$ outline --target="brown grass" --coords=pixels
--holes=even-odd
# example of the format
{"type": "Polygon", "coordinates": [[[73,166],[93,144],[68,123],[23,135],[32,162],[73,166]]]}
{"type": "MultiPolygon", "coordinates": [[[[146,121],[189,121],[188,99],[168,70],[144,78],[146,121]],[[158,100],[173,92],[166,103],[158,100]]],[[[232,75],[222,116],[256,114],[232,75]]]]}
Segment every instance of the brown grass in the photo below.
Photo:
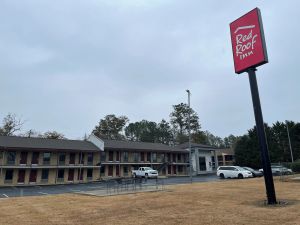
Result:
{"type": "Polygon", "coordinates": [[[0,225],[13,224],[19,225],[36,224],[48,225],[53,224],[101,224],[105,225],[112,224],[124,225],[139,224],[161,225],[168,224],[218,224],[216,225],[250,224],[260,225],[267,224],[300,224],[300,183],[294,182],[285,182],[275,181],[277,196],[278,200],[285,200],[288,204],[284,206],[264,206],[263,203],[265,199],[265,190],[263,178],[257,179],[233,180],[223,182],[197,183],[184,185],[168,186],[166,191],[115,196],[103,197],[98,197],[70,194],[52,196],[0,199],[0,225]]]}

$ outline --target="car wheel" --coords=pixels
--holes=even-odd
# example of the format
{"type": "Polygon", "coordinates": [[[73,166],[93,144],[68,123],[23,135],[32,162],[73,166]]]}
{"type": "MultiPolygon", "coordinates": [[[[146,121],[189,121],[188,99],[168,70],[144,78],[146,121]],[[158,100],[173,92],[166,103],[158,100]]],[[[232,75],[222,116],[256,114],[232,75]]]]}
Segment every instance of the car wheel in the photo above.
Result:
{"type": "Polygon", "coordinates": [[[238,179],[243,179],[244,178],[242,174],[238,174],[238,179]]]}
{"type": "Polygon", "coordinates": [[[221,173],[220,176],[221,179],[224,179],[225,177],[223,173],[221,173]]]}
{"type": "Polygon", "coordinates": [[[146,172],[145,177],[145,179],[148,179],[148,174],[146,172]]]}
{"type": "Polygon", "coordinates": [[[136,178],[136,174],[134,172],[133,174],[133,178],[136,178]]]}

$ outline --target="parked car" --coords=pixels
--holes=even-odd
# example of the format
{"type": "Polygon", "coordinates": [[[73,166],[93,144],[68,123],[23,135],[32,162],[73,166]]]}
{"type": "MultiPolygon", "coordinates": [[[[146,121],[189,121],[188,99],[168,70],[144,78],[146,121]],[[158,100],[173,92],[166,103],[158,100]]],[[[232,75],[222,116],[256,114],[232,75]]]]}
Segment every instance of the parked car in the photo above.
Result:
{"type": "MultiPolygon", "coordinates": [[[[288,175],[293,174],[293,171],[292,170],[287,168],[283,166],[273,165],[271,165],[271,170],[273,175],[288,175]]],[[[263,173],[263,169],[259,169],[259,171],[263,173]]]]}
{"type": "Polygon", "coordinates": [[[217,168],[217,176],[218,176],[223,179],[224,178],[237,178],[241,179],[244,178],[253,177],[252,173],[250,171],[238,166],[221,166],[217,168]]]}
{"type": "Polygon", "coordinates": [[[135,177],[145,177],[146,179],[149,178],[157,178],[158,176],[158,171],[153,169],[150,167],[141,167],[137,170],[132,170],[132,176],[135,177]]]}
{"type": "Polygon", "coordinates": [[[263,176],[263,173],[260,171],[252,169],[254,168],[246,167],[242,167],[245,169],[251,172],[254,178],[255,177],[259,177],[263,176]]]}

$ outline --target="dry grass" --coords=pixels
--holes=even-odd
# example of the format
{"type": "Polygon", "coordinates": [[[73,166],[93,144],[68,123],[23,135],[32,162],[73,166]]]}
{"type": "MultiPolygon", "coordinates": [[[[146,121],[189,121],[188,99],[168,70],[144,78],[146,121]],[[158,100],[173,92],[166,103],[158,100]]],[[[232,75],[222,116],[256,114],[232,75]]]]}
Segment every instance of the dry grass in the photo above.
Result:
{"type": "Polygon", "coordinates": [[[161,192],[143,193],[126,195],[103,197],[97,197],[69,194],[52,196],[0,199],[0,224],[17,224],[15,225],[40,224],[46,225],[55,224],[116,224],[120,225],[143,224],[159,225],[168,224],[216,224],[220,225],[245,224],[254,224],[258,225],[267,224],[300,224],[300,183],[294,182],[279,182],[277,179],[275,183],[277,194],[277,198],[288,202],[287,206],[281,206],[269,207],[263,206],[265,188],[263,178],[258,179],[232,180],[225,182],[216,182],[191,184],[172,186],[168,186],[167,191],[161,192]]]}

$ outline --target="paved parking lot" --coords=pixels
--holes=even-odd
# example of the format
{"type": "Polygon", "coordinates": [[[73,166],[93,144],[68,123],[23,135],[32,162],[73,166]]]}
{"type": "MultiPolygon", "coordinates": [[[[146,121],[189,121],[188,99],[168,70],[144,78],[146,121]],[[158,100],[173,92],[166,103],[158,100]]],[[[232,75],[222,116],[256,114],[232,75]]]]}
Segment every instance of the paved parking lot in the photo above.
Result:
{"type": "MultiPolygon", "coordinates": [[[[25,196],[35,196],[48,195],[68,193],[79,193],[88,192],[101,189],[106,190],[107,186],[107,182],[94,182],[96,183],[76,184],[70,184],[47,186],[38,186],[16,187],[0,187],[0,198],[5,198],[25,196]]],[[[163,178],[159,180],[165,185],[178,184],[190,183],[190,177],[173,177],[169,178],[163,178]]],[[[203,175],[201,176],[193,177],[193,182],[224,181],[219,179],[216,175],[203,175]]],[[[155,185],[157,179],[148,179],[146,185],[155,185]]]]}

